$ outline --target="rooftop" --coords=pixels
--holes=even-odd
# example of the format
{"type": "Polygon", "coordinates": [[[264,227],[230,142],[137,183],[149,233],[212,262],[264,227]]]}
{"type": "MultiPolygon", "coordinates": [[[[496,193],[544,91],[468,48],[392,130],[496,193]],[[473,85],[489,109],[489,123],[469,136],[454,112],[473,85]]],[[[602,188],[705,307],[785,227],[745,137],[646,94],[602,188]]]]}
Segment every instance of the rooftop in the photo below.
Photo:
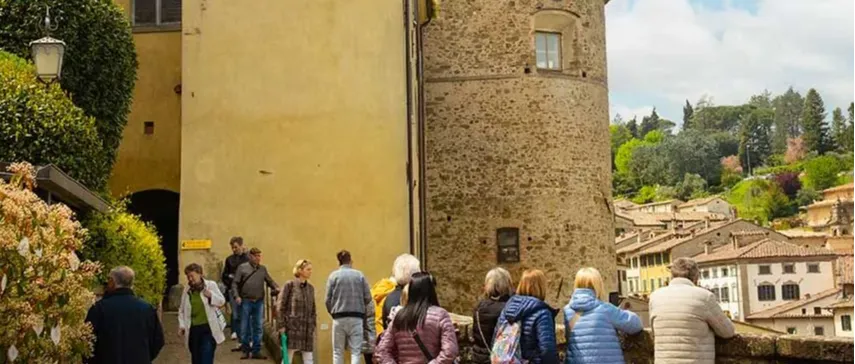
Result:
{"type": "Polygon", "coordinates": [[[645,241],[639,243],[635,243],[619,249],[617,249],[616,254],[622,254],[633,253],[645,247],[665,241],[666,241],[676,235],[672,232],[668,232],[661,235],[645,241]]]}
{"type": "Polygon", "coordinates": [[[828,308],[834,309],[839,308],[855,308],[855,302],[853,302],[853,298],[851,295],[850,297],[843,299],[842,299],[835,303],[829,306],[828,308]]]}
{"type": "Polygon", "coordinates": [[[829,258],[837,257],[833,251],[823,248],[807,247],[801,246],[786,242],[776,241],[766,238],[735,249],[733,244],[724,244],[709,254],[703,253],[695,256],[694,259],[698,264],[722,261],[745,259],[776,258],[783,257],[808,257],[829,258]]]}
{"type": "Polygon", "coordinates": [[[616,210],[615,213],[616,216],[622,218],[632,221],[633,225],[638,226],[647,226],[664,227],[664,223],[657,219],[651,214],[641,212],[633,211],[628,211],[616,210]]]}
{"type": "MultiPolygon", "coordinates": [[[[836,203],[838,202],[838,199],[829,199],[831,200],[826,200],[818,201],[809,205],[803,208],[810,209],[824,207],[832,206],[836,203]]],[[[839,199],[840,203],[847,204],[853,204],[853,199],[839,199]]]]}
{"type": "Polygon", "coordinates": [[[822,193],[826,193],[842,191],[848,190],[851,191],[855,188],[855,183],[849,183],[842,185],[838,186],[829,188],[822,191],[822,193]]]}
{"type": "Polygon", "coordinates": [[[789,229],[787,230],[778,230],[778,234],[779,233],[788,237],[795,238],[802,237],[826,237],[830,234],[823,232],[817,232],[808,230],[800,229],[789,229]]]}
{"type": "Polygon", "coordinates": [[[787,314],[786,312],[838,294],[842,291],[838,288],[834,288],[818,293],[807,298],[803,298],[798,300],[792,301],[764,310],[751,314],[746,317],[748,319],[759,319],[782,318],[798,318],[821,317],[828,317],[833,316],[829,313],[818,314],[814,314],[811,309],[808,314],[787,314]]]}
{"type": "Polygon", "coordinates": [[[685,243],[697,238],[702,235],[707,234],[742,220],[737,219],[723,223],[713,224],[709,228],[698,231],[696,231],[694,236],[691,235],[670,240],[654,246],[649,246],[639,253],[643,254],[664,252],[685,243]]]}
{"type": "Polygon", "coordinates": [[[715,196],[711,196],[703,198],[693,199],[686,202],[678,206],[680,208],[686,208],[694,206],[703,205],[713,201],[717,199],[721,199],[721,197],[717,195],[713,195],[715,196]]]}
{"type": "Polygon", "coordinates": [[[636,204],[635,209],[639,209],[639,208],[656,206],[673,204],[674,205],[678,205],[684,203],[684,201],[676,199],[672,199],[668,200],[662,201],[647,203],[648,204],[637,205],[636,204]]]}

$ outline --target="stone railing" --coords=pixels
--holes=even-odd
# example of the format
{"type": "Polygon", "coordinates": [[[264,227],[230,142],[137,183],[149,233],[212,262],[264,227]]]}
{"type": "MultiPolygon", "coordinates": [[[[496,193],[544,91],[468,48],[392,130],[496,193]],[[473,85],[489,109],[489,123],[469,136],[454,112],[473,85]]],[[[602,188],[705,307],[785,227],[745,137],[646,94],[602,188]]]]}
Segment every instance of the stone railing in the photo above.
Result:
{"type": "MultiPolygon", "coordinates": [[[[855,362],[853,339],[847,338],[784,335],[780,336],[742,334],[730,339],[719,339],[716,343],[717,363],[742,364],[850,363],[855,362]]],[[[653,364],[653,337],[650,331],[646,330],[639,334],[623,336],[621,338],[626,364],[653,364]]],[[[458,334],[458,342],[460,347],[461,363],[471,363],[471,352],[474,341],[472,334],[472,317],[452,315],[458,334]]],[[[278,342],[267,324],[265,330],[265,343],[272,352],[279,352],[278,342]]],[[[559,352],[563,353],[565,348],[564,325],[558,325],[556,335],[558,342],[559,352]]]]}

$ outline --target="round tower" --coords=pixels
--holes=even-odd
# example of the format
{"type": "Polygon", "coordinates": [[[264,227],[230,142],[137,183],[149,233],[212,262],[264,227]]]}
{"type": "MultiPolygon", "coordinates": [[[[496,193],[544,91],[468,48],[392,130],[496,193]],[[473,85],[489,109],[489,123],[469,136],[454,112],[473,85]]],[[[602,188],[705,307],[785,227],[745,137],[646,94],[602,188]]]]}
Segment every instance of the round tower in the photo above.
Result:
{"type": "Polygon", "coordinates": [[[424,28],[424,64],[426,116],[425,138],[427,266],[437,276],[442,304],[457,312],[469,312],[480,294],[485,273],[496,265],[510,270],[516,283],[523,269],[536,268],[544,270],[550,280],[546,298],[554,306],[566,303],[576,270],[586,265],[600,269],[609,291],[617,288],[613,220],[610,202],[611,186],[608,103],[606,71],[604,0],[461,0],[443,2],[438,18],[424,28]]]}

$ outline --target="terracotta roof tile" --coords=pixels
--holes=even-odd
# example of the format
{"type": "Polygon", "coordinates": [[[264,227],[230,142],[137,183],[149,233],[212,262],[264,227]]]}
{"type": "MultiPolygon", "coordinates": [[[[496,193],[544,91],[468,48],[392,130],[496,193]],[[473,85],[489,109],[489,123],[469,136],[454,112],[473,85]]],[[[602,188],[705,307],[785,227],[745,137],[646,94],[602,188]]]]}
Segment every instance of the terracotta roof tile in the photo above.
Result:
{"type": "Polygon", "coordinates": [[[680,204],[685,203],[681,200],[676,199],[672,199],[670,200],[654,202],[649,203],[640,205],[636,205],[635,209],[639,208],[653,206],[665,205],[670,204],[680,204]]]}
{"type": "Polygon", "coordinates": [[[654,246],[650,246],[640,253],[648,253],[654,253],[663,252],[673,248],[696,238],[701,235],[716,231],[721,228],[737,222],[742,220],[737,219],[723,223],[714,224],[710,226],[710,228],[698,231],[695,234],[695,236],[688,236],[680,238],[670,240],[664,243],[654,246]]]}
{"type": "Polygon", "coordinates": [[[746,317],[748,319],[763,319],[774,318],[797,317],[827,317],[832,316],[829,314],[823,314],[817,315],[812,313],[803,315],[799,314],[783,314],[786,312],[825,298],[835,295],[841,292],[841,290],[837,288],[824,291],[811,296],[811,297],[785,303],[768,309],[753,313],[746,317]]]}
{"type": "Polygon", "coordinates": [[[674,236],[674,232],[669,232],[645,241],[639,243],[635,243],[619,249],[615,252],[618,254],[632,253],[638,250],[648,246],[657,244],[672,238],[674,236]]]}
{"type": "Polygon", "coordinates": [[[829,306],[829,308],[851,308],[855,307],[855,302],[853,302],[853,298],[851,295],[850,297],[842,299],[829,306]]]}
{"type": "Polygon", "coordinates": [[[706,263],[718,261],[740,259],[776,258],[777,257],[829,257],[837,255],[833,251],[823,248],[809,247],[805,247],[786,242],[775,241],[767,238],[746,245],[734,250],[733,244],[727,244],[723,245],[709,254],[703,253],[695,256],[694,259],[697,263],[706,263]]]}

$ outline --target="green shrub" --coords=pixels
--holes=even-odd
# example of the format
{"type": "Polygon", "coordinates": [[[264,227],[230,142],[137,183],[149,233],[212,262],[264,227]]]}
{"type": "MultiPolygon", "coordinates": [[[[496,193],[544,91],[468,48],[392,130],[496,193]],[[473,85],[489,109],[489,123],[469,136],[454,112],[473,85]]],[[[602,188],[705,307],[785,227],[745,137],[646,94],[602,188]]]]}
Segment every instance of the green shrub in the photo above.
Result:
{"type": "Polygon", "coordinates": [[[834,186],[838,180],[838,174],[847,168],[844,161],[836,156],[829,153],[829,154],[813,158],[805,162],[804,168],[805,174],[805,182],[808,187],[818,191],[834,186]]]}
{"type": "Polygon", "coordinates": [[[110,171],[110,165],[105,162],[103,148],[98,136],[95,119],[85,115],[84,111],[73,104],[56,84],[45,86],[36,79],[34,67],[25,60],[0,50],[0,146],[0,160],[5,162],[26,161],[39,165],[54,164],[74,178],[90,188],[99,188],[105,185],[110,171]]]}
{"type": "Polygon", "coordinates": [[[113,0],[0,0],[0,48],[27,59],[31,57],[29,42],[40,38],[44,35],[40,27],[44,19],[46,6],[50,7],[52,22],[58,26],[51,36],[66,42],[61,83],[63,89],[67,91],[75,104],[97,120],[98,133],[106,149],[104,155],[108,170],[114,160],[130,108],[136,76],[137,60],[130,25],[125,13],[113,0]]]}
{"type": "Polygon", "coordinates": [[[102,284],[107,282],[107,273],[116,266],[125,265],[131,267],[136,274],[134,288],[136,294],[155,306],[161,301],[165,286],[166,274],[165,259],[160,244],[160,240],[153,226],[143,222],[136,216],[125,211],[123,204],[117,204],[116,208],[106,214],[94,213],[86,219],[84,223],[89,232],[89,237],[82,251],[84,258],[102,263],[104,271],[99,277],[102,284]]]}
{"type": "Polygon", "coordinates": [[[804,168],[804,164],[800,162],[795,163],[787,165],[770,166],[764,167],[760,167],[753,170],[753,175],[781,174],[784,173],[798,173],[802,172],[804,168]]]}
{"type": "Polygon", "coordinates": [[[777,183],[761,179],[753,179],[751,180],[744,180],[735,185],[725,196],[727,201],[736,208],[740,218],[766,225],[773,218],[786,216],[790,216],[796,212],[795,207],[777,183]]]}

